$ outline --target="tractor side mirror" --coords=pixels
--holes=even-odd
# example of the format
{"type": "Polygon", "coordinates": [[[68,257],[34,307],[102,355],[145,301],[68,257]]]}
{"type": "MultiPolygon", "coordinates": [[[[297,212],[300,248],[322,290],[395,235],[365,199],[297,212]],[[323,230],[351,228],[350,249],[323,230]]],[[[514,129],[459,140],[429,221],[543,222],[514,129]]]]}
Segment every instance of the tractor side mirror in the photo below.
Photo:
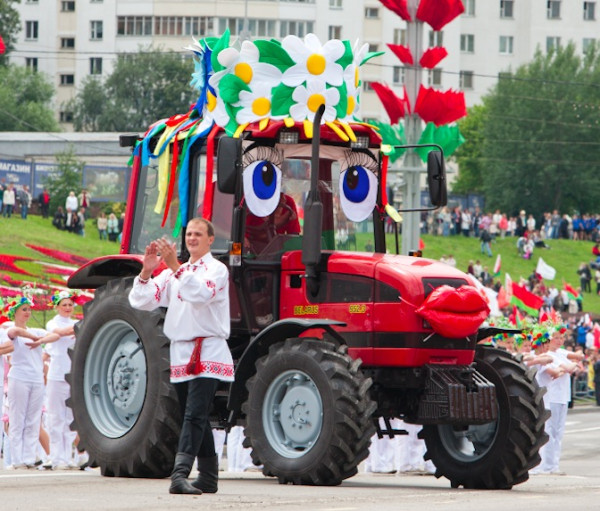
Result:
{"type": "Polygon", "coordinates": [[[217,155],[217,185],[220,192],[230,194],[234,194],[236,190],[237,181],[242,163],[242,139],[224,136],[219,139],[217,155]]]}
{"type": "Polygon", "coordinates": [[[427,178],[429,190],[430,200],[433,206],[440,207],[447,205],[447,188],[444,159],[442,151],[436,151],[438,150],[428,152],[427,165],[427,178]]]}

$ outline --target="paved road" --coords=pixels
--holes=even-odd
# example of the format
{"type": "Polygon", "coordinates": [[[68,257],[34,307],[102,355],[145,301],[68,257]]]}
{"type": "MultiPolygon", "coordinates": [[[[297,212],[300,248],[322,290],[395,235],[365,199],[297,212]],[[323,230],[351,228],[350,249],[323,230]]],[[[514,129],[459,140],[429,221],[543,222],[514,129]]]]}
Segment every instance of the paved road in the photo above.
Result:
{"type": "Polygon", "coordinates": [[[563,476],[532,476],[528,482],[515,487],[510,491],[478,491],[450,488],[448,481],[430,476],[361,474],[346,481],[338,487],[314,487],[282,485],[257,473],[232,474],[222,471],[219,493],[215,495],[191,496],[172,496],[168,494],[168,480],[151,480],[108,478],[100,476],[98,470],[54,472],[26,471],[0,471],[0,510],[5,511],[21,510],[36,511],[77,511],[160,510],[206,506],[220,511],[231,509],[237,510],[334,511],[376,511],[424,509],[473,511],[515,510],[544,511],[579,509],[583,511],[600,509],[600,407],[581,407],[569,413],[560,468],[568,474],[563,476]]]}

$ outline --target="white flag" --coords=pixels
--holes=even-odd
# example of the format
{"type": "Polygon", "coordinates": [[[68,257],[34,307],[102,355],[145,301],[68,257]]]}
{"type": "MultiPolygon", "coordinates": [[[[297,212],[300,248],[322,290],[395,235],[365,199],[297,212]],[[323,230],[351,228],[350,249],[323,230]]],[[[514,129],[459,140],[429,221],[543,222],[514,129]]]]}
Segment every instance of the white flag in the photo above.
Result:
{"type": "Polygon", "coordinates": [[[539,275],[544,279],[549,280],[554,280],[556,275],[556,270],[545,262],[543,260],[540,256],[539,258],[535,272],[539,275]]]}

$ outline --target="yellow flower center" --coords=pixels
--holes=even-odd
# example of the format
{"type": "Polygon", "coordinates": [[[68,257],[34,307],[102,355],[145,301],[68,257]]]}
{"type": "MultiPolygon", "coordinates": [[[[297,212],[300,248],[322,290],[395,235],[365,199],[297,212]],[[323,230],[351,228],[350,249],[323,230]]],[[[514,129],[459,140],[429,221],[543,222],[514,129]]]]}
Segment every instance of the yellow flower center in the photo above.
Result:
{"type": "Polygon", "coordinates": [[[355,108],[355,100],[354,96],[348,96],[347,101],[347,115],[351,115],[353,112],[355,108]]]}
{"type": "Polygon", "coordinates": [[[318,110],[319,106],[326,103],[325,101],[325,97],[321,94],[312,94],[309,98],[307,102],[307,106],[310,111],[315,112],[318,110]]]}
{"type": "Polygon", "coordinates": [[[359,82],[359,70],[358,65],[355,69],[354,84],[355,88],[358,88],[359,82]]]}
{"type": "Polygon", "coordinates": [[[207,107],[210,112],[211,112],[216,108],[217,104],[217,100],[215,96],[209,91],[207,91],[207,107]]]}
{"type": "Polygon", "coordinates": [[[253,71],[251,66],[248,63],[242,62],[236,65],[234,70],[234,74],[247,84],[252,80],[253,75],[253,71]]]}
{"type": "Polygon", "coordinates": [[[252,104],[252,112],[256,115],[261,117],[266,115],[269,113],[271,106],[271,101],[267,98],[262,97],[254,100],[252,104]]]}
{"type": "Polygon", "coordinates": [[[308,57],[306,65],[309,72],[314,75],[319,75],[323,73],[326,67],[326,60],[322,55],[318,54],[313,54],[309,57],[308,57]]]}

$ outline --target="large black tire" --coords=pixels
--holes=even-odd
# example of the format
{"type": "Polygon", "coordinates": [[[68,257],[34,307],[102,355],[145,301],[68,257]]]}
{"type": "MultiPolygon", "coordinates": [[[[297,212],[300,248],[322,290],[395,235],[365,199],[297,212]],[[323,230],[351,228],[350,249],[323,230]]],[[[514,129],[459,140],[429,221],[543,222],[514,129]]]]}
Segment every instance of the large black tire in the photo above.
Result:
{"type": "Polygon", "coordinates": [[[460,428],[447,425],[425,425],[419,436],[425,439],[427,450],[425,459],[431,459],[436,467],[436,477],[444,476],[450,480],[452,488],[462,486],[471,489],[508,489],[529,479],[528,471],[540,462],[539,448],[549,440],[544,430],[544,424],[550,414],[544,409],[543,396],[546,390],[540,388],[534,378],[534,371],[527,368],[507,351],[486,346],[478,346],[476,354],[477,370],[495,385],[498,404],[498,420],[484,425],[460,428]]]}
{"type": "Polygon", "coordinates": [[[71,427],[79,433],[81,446],[87,450],[92,466],[100,466],[102,475],[126,477],[166,477],[172,470],[180,428],[180,412],[176,394],[169,382],[169,342],[163,333],[164,312],[160,311],[146,312],[133,309],[127,302],[133,279],[114,279],[96,291],[94,300],[84,305],[84,319],[76,325],[77,341],[71,353],[72,369],[67,378],[71,386],[71,397],[67,402],[73,410],[74,421],[71,427]]]}
{"type": "Polygon", "coordinates": [[[248,397],[242,408],[246,415],[245,445],[252,447],[252,457],[255,464],[263,464],[264,475],[277,477],[280,483],[316,485],[336,485],[356,474],[358,464],[367,457],[370,441],[374,428],[371,417],[376,407],[369,395],[371,380],[365,377],[359,369],[360,363],[349,358],[345,345],[336,349],[335,344],[317,339],[297,338],[272,345],[268,354],[257,361],[257,373],[247,381],[248,397]]]}

